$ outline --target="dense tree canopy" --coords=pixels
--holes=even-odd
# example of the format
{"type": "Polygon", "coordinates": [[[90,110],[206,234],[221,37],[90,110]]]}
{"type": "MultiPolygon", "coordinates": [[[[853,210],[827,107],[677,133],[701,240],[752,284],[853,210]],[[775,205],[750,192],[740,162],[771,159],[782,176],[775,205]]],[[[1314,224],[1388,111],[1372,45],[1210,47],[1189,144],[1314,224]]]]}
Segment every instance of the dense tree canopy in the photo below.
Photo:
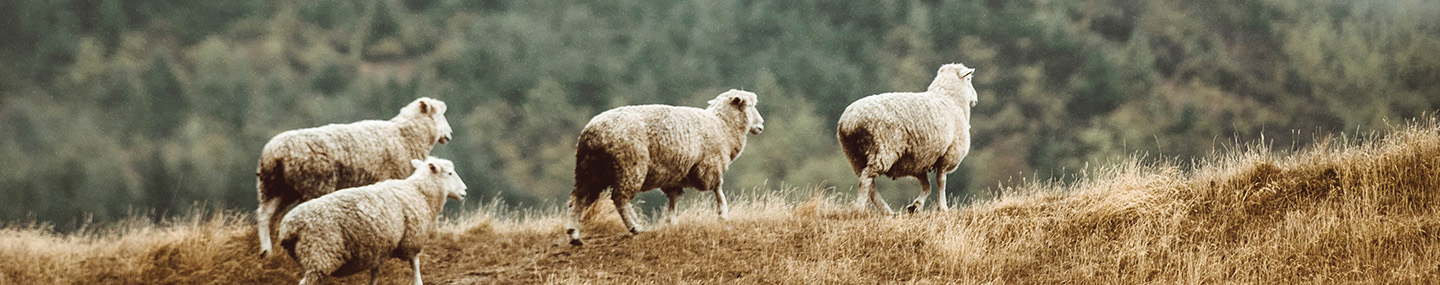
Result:
{"type": "MultiPolygon", "coordinates": [[[[957,61],[976,68],[980,102],[974,114],[974,150],[951,179],[950,193],[964,201],[988,197],[998,183],[1072,177],[1085,168],[1137,153],[1153,159],[1189,160],[1234,142],[1263,138],[1277,146],[1302,146],[1323,134],[1362,132],[1436,110],[1440,102],[1440,6],[1420,0],[1374,1],[1223,0],[1198,2],[1114,0],[1058,1],[820,1],[520,1],[488,0],[258,1],[19,0],[0,2],[0,96],[0,206],[0,221],[50,221],[65,229],[85,220],[107,221],[138,214],[164,218],[201,205],[246,209],[255,207],[254,170],[261,146],[273,135],[290,129],[393,116],[403,104],[423,95],[447,101],[456,141],[436,148],[435,155],[452,159],[477,198],[525,207],[562,204],[572,184],[574,137],[593,114],[625,104],[700,105],[723,90],[735,88],[758,92],[768,131],[755,137],[727,175],[726,188],[783,191],[781,185],[831,187],[847,195],[855,182],[834,139],[834,122],[848,102],[876,92],[923,90],[941,64],[957,61]]],[[[881,184],[889,197],[914,196],[914,184],[881,184]]]]}

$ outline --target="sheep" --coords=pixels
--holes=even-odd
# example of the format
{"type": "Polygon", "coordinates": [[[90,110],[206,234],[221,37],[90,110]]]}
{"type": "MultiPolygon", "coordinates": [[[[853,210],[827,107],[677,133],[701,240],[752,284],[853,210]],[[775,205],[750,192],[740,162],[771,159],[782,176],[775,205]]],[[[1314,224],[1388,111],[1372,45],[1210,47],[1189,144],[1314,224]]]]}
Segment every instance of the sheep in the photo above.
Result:
{"type": "Polygon", "coordinates": [[[272,250],[271,233],[273,229],[273,222],[284,216],[287,208],[294,204],[319,197],[340,189],[372,184],[383,180],[404,178],[414,171],[406,161],[425,158],[436,143],[444,144],[451,140],[451,128],[444,115],[446,108],[445,102],[429,98],[419,98],[401,109],[398,115],[387,121],[369,120],[348,124],[333,124],[319,127],[287,131],[274,136],[264,147],[259,160],[257,172],[257,188],[259,204],[256,214],[261,257],[267,257],[272,250]]]}
{"type": "Polygon", "coordinates": [[[629,201],[638,193],[659,187],[668,197],[667,220],[671,225],[677,222],[676,204],[685,187],[714,192],[717,209],[720,219],[728,219],[728,206],[722,189],[723,175],[731,162],[744,150],[747,134],[760,134],[763,130],[763,119],[756,109],[757,98],[755,93],[732,89],[709,101],[706,109],[660,105],[629,106],[612,109],[595,116],[583,129],[578,139],[576,150],[575,182],[568,206],[571,212],[564,229],[572,245],[582,245],[579,234],[580,218],[605,189],[610,189],[611,199],[625,226],[634,235],[643,230],[629,201]]]}
{"type": "Polygon", "coordinates": [[[867,197],[874,206],[887,214],[894,214],[875,189],[874,178],[878,175],[885,175],[893,178],[914,177],[920,181],[922,192],[906,209],[911,213],[918,211],[931,191],[928,173],[934,170],[938,186],[937,207],[940,211],[949,211],[945,193],[946,175],[954,171],[970,150],[970,114],[978,99],[972,81],[974,69],[953,63],[941,66],[926,92],[910,93],[887,93],[868,96],[852,103],[843,112],[837,124],[837,138],[859,181],[857,204],[863,206],[867,197]]]}
{"type": "Polygon", "coordinates": [[[280,221],[278,237],[280,244],[301,267],[303,276],[300,284],[315,284],[327,276],[342,277],[369,270],[372,284],[376,284],[381,264],[390,258],[406,259],[411,265],[414,275],[414,284],[422,284],[418,256],[431,236],[434,224],[447,198],[462,201],[466,195],[466,184],[456,175],[452,161],[431,157],[424,161],[412,160],[413,174],[404,179],[393,179],[366,186],[345,189],[299,204],[280,221]]]}

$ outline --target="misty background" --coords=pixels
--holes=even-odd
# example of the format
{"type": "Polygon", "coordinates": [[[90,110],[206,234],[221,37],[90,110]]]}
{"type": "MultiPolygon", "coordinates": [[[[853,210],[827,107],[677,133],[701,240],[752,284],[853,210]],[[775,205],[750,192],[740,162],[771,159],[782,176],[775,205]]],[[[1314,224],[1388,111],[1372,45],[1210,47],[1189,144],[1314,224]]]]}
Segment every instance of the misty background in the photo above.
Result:
{"type": "MultiPolygon", "coordinates": [[[[999,186],[1039,180],[1071,180],[1085,170],[1128,158],[1186,161],[1259,139],[1280,149],[1302,148],[1322,135],[1362,134],[1440,109],[1440,4],[1422,0],[1372,1],[1233,0],[1209,1],[1090,0],[1086,1],[768,1],[650,0],[585,1],[349,0],[283,1],[0,0],[0,202],[0,223],[45,222],[67,231],[88,220],[103,223],[137,215],[154,219],[184,214],[196,207],[251,211],[256,206],[255,169],[260,150],[270,137],[286,130],[394,116],[403,105],[422,95],[446,101],[455,139],[432,153],[452,160],[470,188],[471,200],[447,205],[453,212],[495,202],[510,208],[555,208],[563,205],[572,186],[575,137],[591,115],[628,103],[698,106],[728,88],[756,91],[767,132],[749,137],[749,145],[726,174],[725,188],[731,195],[818,188],[830,194],[853,197],[855,180],[834,137],[835,121],[849,102],[874,93],[924,90],[941,64],[956,62],[975,68],[979,101],[972,118],[973,150],[951,177],[948,193],[962,204],[993,197],[999,186]]],[[[919,194],[917,182],[882,180],[880,193],[893,202],[919,194]]],[[[643,208],[663,205],[663,194],[648,193],[643,208]]],[[[690,191],[687,198],[710,196],[690,191]]]]}

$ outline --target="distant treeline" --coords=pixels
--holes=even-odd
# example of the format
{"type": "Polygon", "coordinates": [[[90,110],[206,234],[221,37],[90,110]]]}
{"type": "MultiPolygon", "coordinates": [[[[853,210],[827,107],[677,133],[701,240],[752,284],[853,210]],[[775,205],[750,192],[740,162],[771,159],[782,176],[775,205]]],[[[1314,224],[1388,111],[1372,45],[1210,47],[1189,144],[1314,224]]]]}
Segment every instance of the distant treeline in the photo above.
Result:
{"type": "MultiPolygon", "coordinates": [[[[1224,0],[1195,2],[1120,0],[1062,1],[709,1],[699,0],[533,1],[393,0],[241,1],[17,0],[0,3],[0,118],[0,222],[55,222],[63,231],[88,218],[103,222],[138,213],[158,217],[181,214],[198,204],[253,210],[256,160],[265,141],[284,130],[394,116],[402,105],[422,95],[447,101],[456,140],[436,147],[435,155],[453,160],[479,202],[497,198],[514,207],[552,207],[563,202],[572,185],[575,136],[592,115],[615,106],[652,103],[697,106],[730,87],[757,92],[767,128],[732,166],[725,183],[731,189],[772,189],[781,184],[831,186],[848,195],[855,181],[834,138],[834,121],[849,102],[876,92],[923,90],[941,63],[960,62],[975,68],[980,101],[973,118],[974,150],[952,177],[949,192],[963,201],[988,197],[996,184],[1078,176],[1082,170],[1140,152],[1151,159],[1188,159],[1210,153],[1217,145],[1263,138],[1275,146],[1305,146],[1317,135],[1363,132],[1440,108],[1440,6],[1423,0],[1379,1],[1224,0]]],[[[893,200],[915,194],[913,183],[882,184],[880,190],[893,200]]]]}

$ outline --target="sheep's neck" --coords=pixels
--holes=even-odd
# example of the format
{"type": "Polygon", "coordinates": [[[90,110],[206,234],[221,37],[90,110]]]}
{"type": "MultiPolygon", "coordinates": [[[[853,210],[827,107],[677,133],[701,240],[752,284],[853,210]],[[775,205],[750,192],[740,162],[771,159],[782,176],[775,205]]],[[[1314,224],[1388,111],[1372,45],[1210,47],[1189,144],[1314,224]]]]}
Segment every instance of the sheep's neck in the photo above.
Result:
{"type": "Polygon", "coordinates": [[[721,109],[712,109],[711,111],[721,120],[728,132],[723,138],[731,142],[727,145],[729,152],[729,159],[733,160],[744,149],[746,134],[748,131],[748,123],[735,111],[729,111],[721,109]]]}
{"type": "Polygon", "coordinates": [[[445,191],[443,188],[443,184],[430,178],[420,178],[417,184],[416,190],[426,203],[431,214],[438,213],[442,210],[446,198],[445,191]]]}
{"type": "Polygon", "coordinates": [[[927,92],[943,98],[953,104],[961,111],[962,119],[960,122],[963,127],[961,131],[966,133],[970,130],[969,120],[971,111],[971,107],[964,94],[963,89],[958,82],[942,77],[937,76],[928,88],[927,92]]]}
{"type": "Polygon", "coordinates": [[[927,88],[927,93],[935,94],[944,98],[948,99],[959,106],[967,106],[962,89],[962,82],[958,82],[952,79],[946,78],[942,76],[937,76],[927,88]]]}
{"type": "Polygon", "coordinates": [[[405,118],[398,116],[390,120],[397,125],[402,134],[402,139],[406,141],[405,145],[407,153],[411,154],[414,159],[422,159],[428,155],[429,148],[437,138],[435,136],[434,126],[424,121],[426,120],[419,118],[405,118]]]}

